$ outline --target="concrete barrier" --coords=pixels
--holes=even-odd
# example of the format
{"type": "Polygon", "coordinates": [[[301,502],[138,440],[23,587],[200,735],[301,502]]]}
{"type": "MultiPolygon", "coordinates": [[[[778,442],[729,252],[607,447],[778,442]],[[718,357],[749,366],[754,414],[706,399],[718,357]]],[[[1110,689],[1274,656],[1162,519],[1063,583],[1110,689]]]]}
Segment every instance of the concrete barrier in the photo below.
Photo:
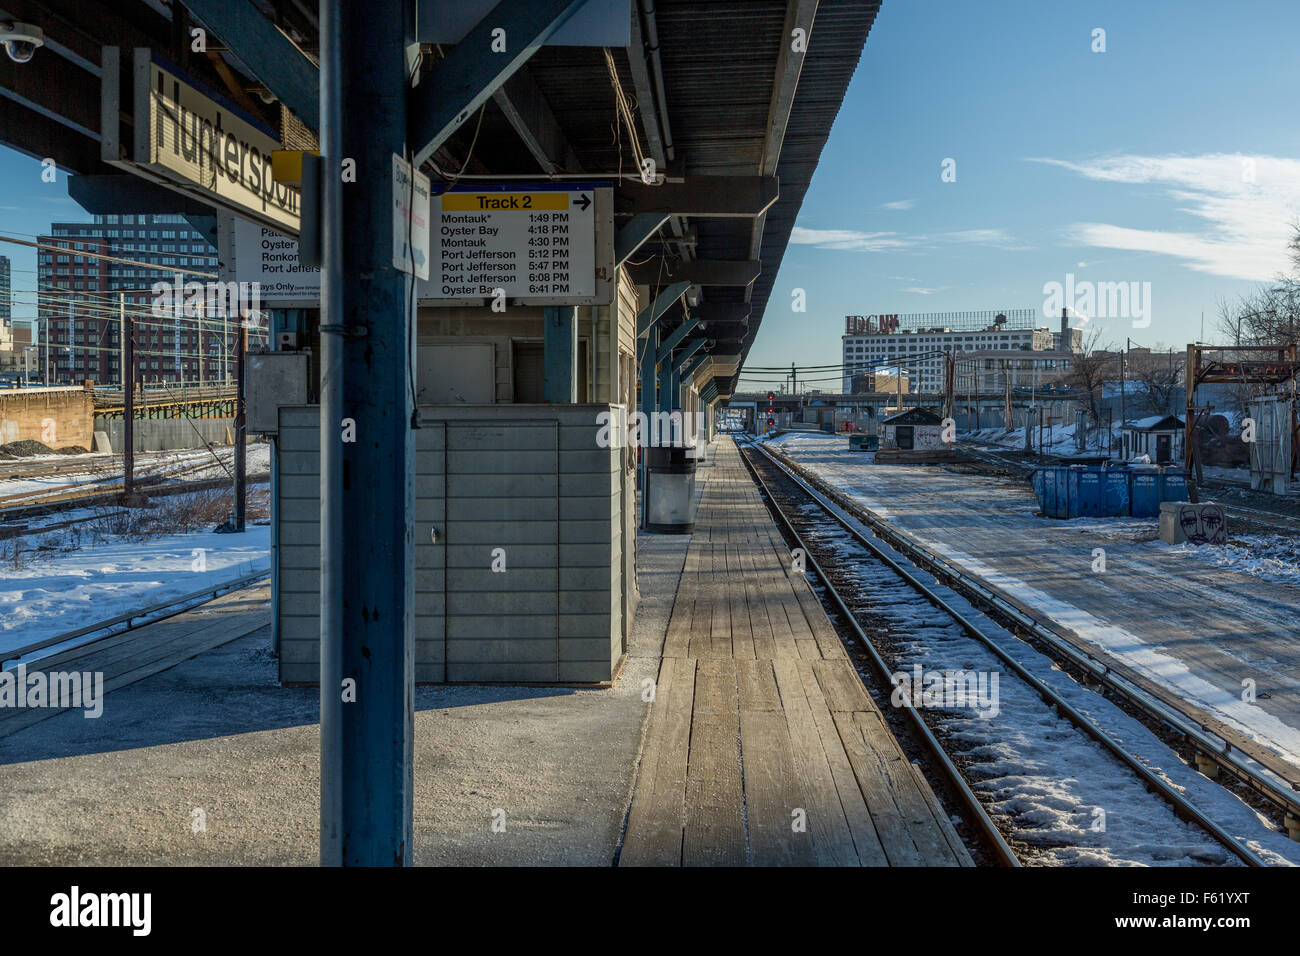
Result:
{"type": "MultiPolygon", "coordinates": [[[[225,418],[197,419],[190,420],[182,419],[137,419],[134,426],[134,444],[136,452],[192,449],[205,447],[208,442],[224,445],[231,444],[228,433],[233,436],[234,427],[233,419],[225,418]]],[[[120,453],[123,449],[124,421],[99,419],[96,430],[107,433],[113,451],[120,453]]]]}
{"type": "Polygon", "coordinates": [[[1196,503],[1165,501],[1160,504],[1160,536],[1162,541],[1169,544],[1188,542],[1199,545],[1205,544],[1218,545],[1226,544],[1227,538],[1226,515],[1221,505],[1211,502],[1196,503]]]}

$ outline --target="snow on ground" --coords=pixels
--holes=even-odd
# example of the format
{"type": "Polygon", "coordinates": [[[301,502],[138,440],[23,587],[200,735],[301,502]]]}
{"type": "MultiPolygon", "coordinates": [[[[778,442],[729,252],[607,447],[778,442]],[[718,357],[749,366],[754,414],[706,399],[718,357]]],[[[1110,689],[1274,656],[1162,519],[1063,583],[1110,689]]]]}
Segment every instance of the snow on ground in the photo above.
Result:
{"type": "MultiPolygon", "coordinates": [[[[99,482],[110,483],[121,479],[121,457],[98,456],[71,456],[73,460],[86,460],[86,471],[69,471],[43,476],[0,480],[0,496],[27,494],[37,496],[62,490],[67,486],[99,482]]],[[[210,462],[210,467],[196,468],[178,477],[189,480],[223,477],[233,466],[233,448],[222,447],[215,450],[225,469],[213,459],[212,452],[203,449],[156,453],[140,453],[136,459],[136,476],[138,480],[157,474],[210,462]]],[[[249,446],[247,453],[247,473],[251,475],[269,472],[270,444],[258,443],[249,446]]],[[[22,459],[21,462],[44,460],[66,462],[70,456],[42,456],[42,458],[22,459]]]]}
{"type": "Polygon", "coordinates": [[[1159,541],[1153,543],[1174,553],[1188,555],[1217,567],[1260,578],[1267,581],[1300,587],[1300,538],[1284,535],[1242,535],[1232,536],[1225,546],[1214,548],[1200,547],[1186,543],[1172,547],[1159,541]]]}
{"type": "Polygon", "coordinates": [[[786,434],[777,440],[785,452],[877,514],[905,530],[926,547],[1013,596],[1291,762],[1300,766],[1300,661],[1293,638],[1300,591],[1242,573],[1250,553],[1217,552],[1225,566],[1215,567],[1210,552],[1193,554],[1142,538],[1129,519],[1061,521],[1035,517],[1036,503],[1028,485],[922,467],[874,465],[848,450],[844,439],[786,434]],[[1270,688],[1270,699],[1248,702],[1240,699],[1244,677],[1270,688]],[[1105,546],[1108,573],[1091,573],[1095,547],[1105,546]]]}
{"type": "Polygon", "coordinates": [[[237,579],[269,567],[270,526],[249,526],[245,534],[217,534],[210,532],[168,535],[140,540],[112,536],[99,545],[90,544],[83,538],[80,550],[27,554],[24,567],[0,566],[0,653],[126,613],[237,579]]]}

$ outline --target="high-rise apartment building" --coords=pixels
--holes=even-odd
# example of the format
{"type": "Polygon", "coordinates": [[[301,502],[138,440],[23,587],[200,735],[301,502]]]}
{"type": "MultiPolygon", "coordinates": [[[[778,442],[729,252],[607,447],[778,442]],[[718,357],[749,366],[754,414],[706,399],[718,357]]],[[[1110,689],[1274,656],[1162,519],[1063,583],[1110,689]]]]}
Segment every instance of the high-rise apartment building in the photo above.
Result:
{"type": "MultiPolygon", "coordinates": [[[[222,314],[209,303],[202,318],[172,309],[169,296],[163,315],[155,315],[154,283],[174,284],[181,269],[210,275],[179,274],[179,281],[216,282],[217,256],[215,248],[180,215],[96,214],[93,222],[53,223],[38,255],[39,362],[52,383],[79,383],[86,380],[115,385],[121,382],[120,300],[133,322],[137,382],[171,384],[219,381],[232,376],[239,316],[222,314]]],[[[258,338],[250,331],[250,346],[258,338]]]]}

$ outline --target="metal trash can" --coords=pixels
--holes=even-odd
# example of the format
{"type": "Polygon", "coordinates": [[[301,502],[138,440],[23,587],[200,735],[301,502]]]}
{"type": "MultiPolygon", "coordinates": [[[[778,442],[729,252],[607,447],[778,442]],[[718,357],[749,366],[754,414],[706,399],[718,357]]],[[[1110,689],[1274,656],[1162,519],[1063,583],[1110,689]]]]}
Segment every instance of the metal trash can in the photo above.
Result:
{"type": "Polygon", "coordinates": [[[650,447],[645,450],[647,457],[647,486],[645,490],[647,515],[646,530],[654,533],[687,534],[694,532],[697,505],[695,491],[697,459],[688,456],[686,446],[671,447],[650,447]]]}

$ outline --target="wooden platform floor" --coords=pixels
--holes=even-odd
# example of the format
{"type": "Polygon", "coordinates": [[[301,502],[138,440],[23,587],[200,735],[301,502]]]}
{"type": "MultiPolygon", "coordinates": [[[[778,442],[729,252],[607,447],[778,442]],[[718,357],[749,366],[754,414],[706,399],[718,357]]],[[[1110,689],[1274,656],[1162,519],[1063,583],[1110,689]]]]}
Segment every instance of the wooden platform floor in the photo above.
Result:
{"type": "MultiPolygon", "coordinates": [[[[268,583],[229,593],[193,609],[151,624],[85,645],[64,650],[28,663],[27,672],[102,673],[104,694],[144,679],[211,649],[241,638],[271,624],[270,609],[270,587],[268,583]]],[[[0,738],[64,711],[55,707],[24,708],[0,708],[0,738]]],[[[109,696],[103,703],[106,712],[113,706],[109,696]]]]}
{"type": "Polygon", "coordinates": [[[923,776],[906,758],[868,694],[803,573],[793,571],[791,557],[731,439],[719,440],[713,465],[700,471],[704,492],[669,624],[648,729],[619,860],[620,865],[972,865],[971,859],[923,776]]]}

